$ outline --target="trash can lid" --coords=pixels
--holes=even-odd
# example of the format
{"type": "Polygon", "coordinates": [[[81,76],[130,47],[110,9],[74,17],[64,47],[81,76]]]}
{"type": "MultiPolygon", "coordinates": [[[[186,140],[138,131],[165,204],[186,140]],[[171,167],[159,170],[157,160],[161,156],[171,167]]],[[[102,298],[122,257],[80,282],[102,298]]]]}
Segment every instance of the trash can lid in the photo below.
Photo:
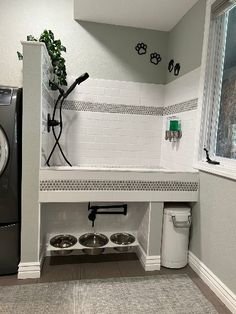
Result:
{"type": "Polygon", "coordinates": [[[191,210],[190,207],[189,207],[185,206],[187,207],[177,208],[165,208],[164,210],[164,214],[169,215],[190,215],[191,210]]]}

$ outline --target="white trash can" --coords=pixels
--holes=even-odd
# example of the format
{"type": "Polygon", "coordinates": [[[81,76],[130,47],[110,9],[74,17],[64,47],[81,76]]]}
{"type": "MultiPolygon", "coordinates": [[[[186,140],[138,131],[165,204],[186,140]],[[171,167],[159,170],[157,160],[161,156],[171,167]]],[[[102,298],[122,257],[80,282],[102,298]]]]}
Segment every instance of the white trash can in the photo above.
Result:
{"type": "Polygon", "coordinates": [[[191,209],[185,204],[171,204],[165,206],[164,210],[163,229],[162,239],[161,260],[161,265],[168,268],[181,268],[186,266],[188,257],[189,230],[191,223],[191,209]]]}

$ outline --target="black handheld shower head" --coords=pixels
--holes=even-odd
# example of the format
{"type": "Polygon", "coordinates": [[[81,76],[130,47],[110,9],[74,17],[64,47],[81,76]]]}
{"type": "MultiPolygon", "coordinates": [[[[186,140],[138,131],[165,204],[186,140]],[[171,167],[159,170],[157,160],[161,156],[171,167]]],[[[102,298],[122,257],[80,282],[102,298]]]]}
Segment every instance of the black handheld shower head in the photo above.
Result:
{"type": "Polygon", "coordinates": [[[89,78],[89,74],[87,72],[83,74],[75,80],[75,81],[64,94],[63,97],[64,98],[65,98],[73,91],[77,84],[78,85],[80,84],[84,81],[89,78]]]}
{"type": "Polygon", "coordinates": [[[89,78],[89,75],[86,71],[85,73],[81,75],[81,76],[76,79],[76,81],[78,85],[84,81],[89,78]]]}

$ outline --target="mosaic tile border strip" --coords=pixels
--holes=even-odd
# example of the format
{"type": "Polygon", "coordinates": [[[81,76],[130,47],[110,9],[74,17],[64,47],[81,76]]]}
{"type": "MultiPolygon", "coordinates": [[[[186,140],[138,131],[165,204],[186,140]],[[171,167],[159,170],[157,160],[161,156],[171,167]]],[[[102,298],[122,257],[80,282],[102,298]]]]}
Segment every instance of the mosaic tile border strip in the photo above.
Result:
{"type": "Polygon", "coordinates": [[[198,182],[192,182],[170,181],[147,181],[125,180],[63,180],[41,180],[40,183],[40,191],[164,191],[170,191],[197,192],[199,188],[198,182]]]}
{"type": "Polygon", "coordinates": [[[198,105],[198,98],[196,98],[183,102],[179,103],[169,106],[163,108],[163,116],[170,115],[170,114],[174,114],[182,112],[189,111],[197,109],[198,105]]]}
{"type": "Polygon", "coordinates": [[[65,101],[64,106],[63,104],[63,109],[67,110],[86,111],[90,112],[111,113],[125,114],[140,115],[165,116],[166,115],[178,113],[197,109],[198,102],[197,98],[183,102],[179,103],[166,107],[143,106],[139,106],[119,104],[96,103],[92,102],[79,101],[69,100],[65,101]]]}
{"type": "Polygon", "coordinates": [[[145,106],[126,105],[122,104],[118,104],[98,103],[79,101],[73,101],[67,100],[63,106],[63,109],[69,110],[84,111],[94,112],[107,113],[129,114],[142,115],[148,115],[161,116],[163,112],[163,107],[145,106]]]}

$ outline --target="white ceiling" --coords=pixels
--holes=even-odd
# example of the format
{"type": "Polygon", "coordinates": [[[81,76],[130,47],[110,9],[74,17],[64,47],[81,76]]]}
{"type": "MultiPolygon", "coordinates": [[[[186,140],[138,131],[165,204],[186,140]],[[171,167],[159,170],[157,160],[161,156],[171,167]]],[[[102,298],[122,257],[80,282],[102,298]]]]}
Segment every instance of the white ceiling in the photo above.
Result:
{"type": "Polygon", "coordinates": [[[74,18],[78,20],[95,22],[127,26],[165,31],[170,31],[180,20],[185,14],[198,0],[74,0],[74,18]]]}

